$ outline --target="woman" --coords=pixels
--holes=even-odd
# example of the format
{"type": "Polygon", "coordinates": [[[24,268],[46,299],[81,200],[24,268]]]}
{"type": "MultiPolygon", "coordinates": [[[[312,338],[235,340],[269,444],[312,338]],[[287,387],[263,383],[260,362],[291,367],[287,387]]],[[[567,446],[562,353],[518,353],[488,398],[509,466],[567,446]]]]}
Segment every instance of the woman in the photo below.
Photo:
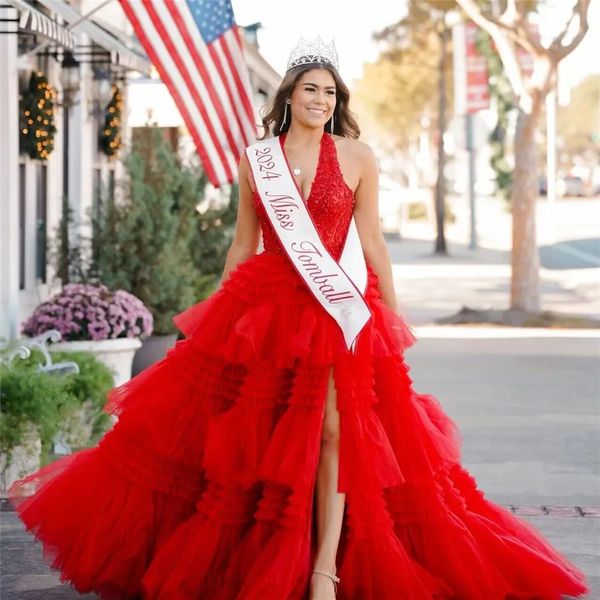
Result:
{"type": "Polygon", "coordinates": [[[236,231],[218,292],[174,318],[185,336],[163,360],[111,393],[106,408],[120,418],[95,449],[84,450],[25,478],[12,488],[12,498],[25,525],[39,537],[54,567],[81,592],[94,591],[107,598],[280,600],[349,598],[363,600],[452,598],[466,600],[517,598],[557,599],[562,594],[584,594],[584,577],[529,525],[485,499],[472,477],[460,466],[459,433],[433,397],[413,391],[402,352],[416,340],[398,314],[389,257],[379,227],[377,209],[377,166],[371,149],[357,140],[359,130],[348,109],[349,92],[338,74],[334,47],[301,43],[290,58],[287,72],[264,122],[266,130],[279,135],[250,146],[240,163],[240,202],[236,231]],[[256,255],[261,230],[265,250],[256,255]]]}

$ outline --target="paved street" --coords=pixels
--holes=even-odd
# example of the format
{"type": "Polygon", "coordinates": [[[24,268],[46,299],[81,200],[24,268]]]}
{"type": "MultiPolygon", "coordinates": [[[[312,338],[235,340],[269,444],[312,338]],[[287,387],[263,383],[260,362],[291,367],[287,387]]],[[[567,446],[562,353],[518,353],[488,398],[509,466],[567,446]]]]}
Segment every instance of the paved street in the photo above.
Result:
{"type": "Polygon", "coordinates": [[[457,421],[463,437],[463,462],[475,477],[488,498],[501,504],[519,506],[523,513],[542,514],[540,507],[547,507],[551,515],[525,517],[587,573],[594,590],[590,598],[600,598],[600,518],[553,516],[561,512],[576,515],[575,507],[598,507],[600,503],[600,427],[598,411],[600,388],[597,365],[599,339],[573,338],[464,338],[442,339],[430,337],[421,339],[406,355],[417,391],[436,395],[449,415],[457,421]]]}
{"type": "MultiPolygon", "coordinates": [[[[451,258],[431,257],[431,240],[425,236],[399,240],[390,235],[389,246],[402,308],[420,340],[406,353],[416,391],[436,395],[449,415],[457,421],[463,436],[463,461],[489,499],[513,509],[540,530],[552,543],[587,573],[593,591],[589,598],[600,599],[600,517],[600,417],[599,330],[545,330],[435,326],[433,319],[455,313],[464,304],[480,308],[507,306],[509,274],[506,239],[474,252],[451,237],[451,258]]],[[[544,295],[544,308],[592,316],[598,313],[598,264],[594,263],[598,247],[589,231],[569,231],[569,240],[554,238],[543,255],[542,284],[544,295]],[[563,244],[568,250],[551,245],[563,244]]],[[[13,512],[1,514],[2,546],[1,600],[58,600],[81,597],[60,586],[56,577],[44,567],[38,547],[22,532],[13,512]]]]}

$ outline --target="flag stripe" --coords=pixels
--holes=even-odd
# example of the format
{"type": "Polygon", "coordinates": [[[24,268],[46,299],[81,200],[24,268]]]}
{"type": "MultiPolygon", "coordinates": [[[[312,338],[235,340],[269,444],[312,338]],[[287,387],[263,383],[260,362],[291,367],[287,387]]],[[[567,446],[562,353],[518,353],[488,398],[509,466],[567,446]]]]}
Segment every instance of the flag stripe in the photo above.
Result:
{"type": "Polygon", "coordinates": [[[256,130],[249,78],[239,34],[229,0],[119,0],[138,37],[172,96],[191,135],[210,181],[215,186],[234,181],[237,177],[237,163],[245,147],[255,139],[256,130]]]}
{"type": "Polygon", "coordinates": [[[149,16],[157,30],[161,40],[167,52],[166,55],[172,60],[186,85],[186,89],[193,100],[195,107],[199,110],[202,121],[212,142],[214,150],[222,163],[226,173],[227,180],[233,180],[233,173],[223,145],[224,140],[220,140],[215,128],[217,118],[215,114],[209,115],[207,111],[212,105],[199,97],[199,90],[204,90],[203,82],[194,80],[182,57],[176,45],[180,40],[176,32],[170,31],[174,25],[167,10],[161,14],[157,11],[164,8],[163,2],[158,0],[144,2],[144,4],[149,16]]]}
{"type": "Polygon", "coordinates": [[[233,161],[233,170],[235,171],[239,157],[241,153],[239,132],[236,121],[227,117],[222,101],[197,51],[204,46],[203,41],[199,40],[198,46],[195,47],[185,22],[181,14],[184,4],[180,2],[179,9],[175,3],[167,3],[167,7],[179,33],[181,42],[185,51],[191,69],[199,74],[200,80],[196,85],[208,95],[208,104],[213,110],[215,114],[214,119],[220,123],[220,128],[226,139],[223,140],[223,145],[229,149],[228,158],[233,161]]]}
{"type": "Polygon", "coordinates": [[[172,61],[162,42],[161,38],[145,9],[143,2],[124,0],[127,1],[141,28],[149,33],[149,37],[144,36],[148,45],[147,50],[160,73],[162,79],[168,87],[196,145],[211,182],[227,181],[227,175],[223,166],[220,162],[212,142],[207,134],[204,123],[199,117],[193,101],[189,96],[189,90],[184,80],[172,61]]]}
{"type": "Polygon", "coordinates": [[[168,87],[179,110],[186,123],[193,138],[210,181],[213,182],[220,180],[219,174],[213,164],[208,152],[199,137],[197,127],[188,125],[193,122],[182,98],[164,68],[163,64],[159,59],[154,47],[146,33],[147,30],[152,36],[152,28],[142,27],[142,21],[139,19],[134,6],[139,10],[143,10],[140,4],[135,2],[131,3],[127,0],[121,0],[121,4],[125,12],[135,29],[138,37],[149,57],[158,69],[163,72],[162,79],[168,87]]]}
{"type": "Polygon", "coordinates": [[[256,131],[254,109],[252,103],[252,89],[249,72],[244,59],[243,45],[241,39],[240,28],[236,26],[230,31],[228,35],[224,36],[228,41],[231,37],[231,42],[234,47],[231,54],[236,57],[239,67],[237,71],[243,84],[243,89],[250,90],[250,95],[244,94],[243,96],[246,100],[246,108],[248,112],[249,122],[253,126],[250,131],[251,137],[250,141],[254,143],[255,137],[251,131],[256,131]]]}
{"type": "MultiPolygon", "coordinates": [[[[240,121],[247,118],[245,110],[241,99],[228,69],[226,66],[226,61],[224,57],[220,55],[218,43],[211,45],[208,49],[212,62],[218,70],[230,101],[234,106],[235,114],[240,121]]],[[[247,145],[245,132],[242,129],[244,144],[247,145]]]]}
{"type": "MultiPolygon", "coordinates": [[[[247,125],[246,128],[247,144],[253,143],[256,138],[254,132],[256,131],[255,120],[255,112],[249,96],[244,94],[239,96],[242,105],[241,109],[245,116],[244,121],[247,125]]],[[[233,31],[230,31],[222,37],[220,45],[214,47],[221,49],[221,47],[227,47],[229,54],[235,56],[241,53],[241,48],[233,31]],[[233,44],[233,50],[231,50],[229,44],[233,44]]],[[[246,70],[242,71],[236,70],[235,72],[241,77],[241,81],[244,82],[243,76],[246,75],[245,79],[247,82],[248,87],[242,89],[252,89],[250,83],[249,77],[246,70]]]]}
{"type": "Polygon", "coordinates": [[[242,145],[247,145],[244,133],[244,125],[226,89],[219,73],[212,63],[209,53],[204,42],[193,24],[193,18],[185,3],[169,5],[176,23],[194,62],[203,79],[205,85],[210,95],[213,104],[218,111],[220,119],[227,127],[233,139],[229,140],[237,161],[240,157],[243,149],[242,145]],[[234,119],[227,118],[227,111],[234,115],[234,119]]]}
{"type": "Polygon", "coordinates": [[[253,117],[253,110],[250,100],[246,94],[244,94],[245,87],[240,78],[239,74],[239,70],[243,68],[238,59],[240,49],[236,42],[233,40],[235,45],[232,49],[227,33],[218,41],[223,50],[228,62],[230,71],[235,81],[237,89],[248,117],[252,123],[253,117]]]}

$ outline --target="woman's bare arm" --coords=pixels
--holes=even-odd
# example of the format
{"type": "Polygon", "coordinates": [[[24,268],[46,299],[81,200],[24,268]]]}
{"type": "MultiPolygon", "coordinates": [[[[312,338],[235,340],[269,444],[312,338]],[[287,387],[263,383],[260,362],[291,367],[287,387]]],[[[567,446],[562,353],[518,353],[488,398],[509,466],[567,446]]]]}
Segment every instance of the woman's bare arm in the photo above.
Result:
{"type": "Polygon", "coordinates": [[[239,170],[239,204],[234,236],[229,250],[221,279],[221,285],[228,277],[230,273],[239,263],[244,261],[256,254],[260,238],[260,228],[258,218],[253,204],[252,191],[249,182],[249,164],[244,153],[240,159],[239,170]]]}
{"type": "Polygon", "coordinates": [[[380,226],[378,204],[378,168],[374,153],[368,145],[358,142],[355,146],[354,150],[357,154],[360,176],[359,184],[355,192],[355,203],[354,216],[365,258],[379,278],[379,288],[382,294],[382,299],[387,306],[396,312],[398,308],[396,295],[394,287],[391,262],[385,241],[380,226]]]}

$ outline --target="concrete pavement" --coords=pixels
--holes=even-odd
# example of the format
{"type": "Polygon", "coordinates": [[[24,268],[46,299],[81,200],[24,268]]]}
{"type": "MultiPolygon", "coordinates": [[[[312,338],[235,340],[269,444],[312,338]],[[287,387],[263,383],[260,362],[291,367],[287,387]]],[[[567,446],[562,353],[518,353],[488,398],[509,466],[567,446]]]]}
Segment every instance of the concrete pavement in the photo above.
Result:
{"type": "MultiPolygon", "coordinates": [[[[463,242],[450,239],[448,243],[449,257],[433,256],[433,240],[424,238],[401,238],[387,235],[388,249],[393,265],[393,274],[400,310],[415,325],[433,324],[436,319],[457,313],[464,305],[480,309],[507,309],[509,305],[510,289],[510,251],[484,247],[473,251],[463,242]]],[[[599,267],[581,266],[585,262],[579,257],[566,254],[555,247],[547,247],[544,254],[545,264],[569,264],[570,268],[551,268],[542,266],[540,270],[540,283],[543,309],[558,312],[600,319],[600,243],[598,249],[599,267]]],[[[576,247],[574,239],[567,247],[576,247]]],[[[590,249],[596,251],[596,247],[590,244],[590,249]]]]}
{"type": "Polygon", "coordinates": [[[598,404],[600,385],[597,365],[598,339],[589,338],[450,338],[420,338],[406,356],[416,391],[436,396],[444,409],[458,423],[463,439],[463,464],[478,481],[478,486],[490,500],[505,506],[515,506],[522,517],[529,521],[586,573],[593,591],[589,598],[600,598],[600,431],[598,404]],[[589,517],[582,517],[576,507],[593,507],[589,517]]]}
{"type": "MultiPolygon", "coordinates": [[[[468,247],[469,234],[468,211],[461,198],[449,198],[457,221],[446,226],[446,236],[449,255],[443,258],[432,254],[435,232],[432,224],[424,221],[410,221],[401,224],[402,240],[395,234],[386,235],[401,310],[416,325],[432,324],[437,318],[457,313],[464,305],[482,309],[491,308],[508,309],[510,286],[511,219],[504,201],[491,198],[478,198],[478,234],[479,246],[475,251],[468,247]]],[[[600,238],[597,232],[597,215],[600,211],[600,198],[563,201],[552,204],[540,201],[537,205],[537,238],[539,244],[542,309],[600,318],[600,238]]]]}

